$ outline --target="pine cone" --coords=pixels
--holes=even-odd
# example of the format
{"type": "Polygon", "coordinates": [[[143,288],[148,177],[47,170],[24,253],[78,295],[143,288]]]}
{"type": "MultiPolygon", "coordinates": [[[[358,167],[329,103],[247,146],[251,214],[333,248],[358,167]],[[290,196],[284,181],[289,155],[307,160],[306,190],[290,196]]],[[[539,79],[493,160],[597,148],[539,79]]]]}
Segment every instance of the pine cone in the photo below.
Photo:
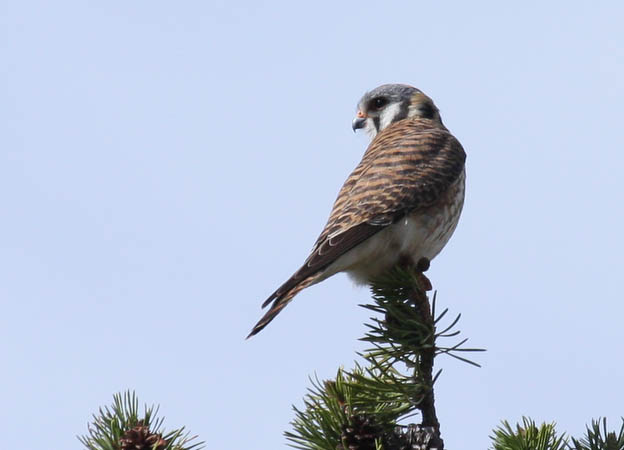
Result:
{"type": "Polygon", "coordinates": [[[375,450],[375,439],[381,436],[381,428],[375,424],[373,418],[362,414],[350,416],[348,424],[342,426],[341,443],[336,450],[375,450]]]}
{"type": "Polygon", "coordinates": [[[167,446],[168,442],[162,438],[161,433],[152,433],[147,426],[140,424],[129,430],[128,430],[120,440],[119,450],[164,450],[167,446]]]}
{"type": "Polygon", "coordinates": [[[443,448],[443,442],[437,435],[432,427],[422,427],[421,425],[411,424],[406,427],[397,426],[394,431],[384,440],[385,448],[396,450],[439,450],[443,448]]]}

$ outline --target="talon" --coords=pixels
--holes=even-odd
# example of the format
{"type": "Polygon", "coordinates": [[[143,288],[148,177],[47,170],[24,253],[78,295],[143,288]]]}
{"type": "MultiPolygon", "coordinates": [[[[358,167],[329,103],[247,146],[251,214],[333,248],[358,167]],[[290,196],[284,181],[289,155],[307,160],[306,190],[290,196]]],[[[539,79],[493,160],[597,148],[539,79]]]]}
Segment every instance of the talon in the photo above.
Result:
{"type": "Polygon", "coordinates": [[[427,257],[423,257],[417,262],[416,266],[417,270],[421,272],[426,272],[430,267],[430,261],[427,257]]]}
{"type": "Polygon", "coordinates": [[[423,274],[424,273],[419,273],[418,275],[417,273],[417,278],[422,288],[426,291],[431,291],[432,289],[432,284],[428,277],[423,274]]]}

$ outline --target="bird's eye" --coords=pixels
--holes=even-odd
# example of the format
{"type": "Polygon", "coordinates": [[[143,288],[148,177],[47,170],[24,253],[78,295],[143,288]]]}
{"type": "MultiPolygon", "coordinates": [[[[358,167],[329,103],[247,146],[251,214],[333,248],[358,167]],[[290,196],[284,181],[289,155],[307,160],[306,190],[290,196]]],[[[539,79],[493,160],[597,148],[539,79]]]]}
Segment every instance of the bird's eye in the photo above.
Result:
{"type": "Polygon", "coordinates": [[[374,98],[371,102],[371,105],[373,109],[379,109],[383,107],[388,103],[388,99],[385,97],[376,97],[378,98],[374,98]]]}

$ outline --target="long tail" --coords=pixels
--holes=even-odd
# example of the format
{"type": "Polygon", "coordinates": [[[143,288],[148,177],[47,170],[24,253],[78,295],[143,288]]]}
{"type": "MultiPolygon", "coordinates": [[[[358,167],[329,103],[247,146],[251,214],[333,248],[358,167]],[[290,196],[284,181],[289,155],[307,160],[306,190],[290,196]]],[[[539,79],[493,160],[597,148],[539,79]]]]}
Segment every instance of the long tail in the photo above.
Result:
{"type": "Polygon", "coordinates": [[[258,333],[270,323],[286,306],[293,298],[297,294],[302,290],[320,280],[320,273],[317,273],[306,278],[294,283],[295,276],[292,277],[277,290],[263,303],[262,307],[266,307],[268,304],[272,303],[270,308],[254,327],[246,339],[248,339],[258,333]]]}

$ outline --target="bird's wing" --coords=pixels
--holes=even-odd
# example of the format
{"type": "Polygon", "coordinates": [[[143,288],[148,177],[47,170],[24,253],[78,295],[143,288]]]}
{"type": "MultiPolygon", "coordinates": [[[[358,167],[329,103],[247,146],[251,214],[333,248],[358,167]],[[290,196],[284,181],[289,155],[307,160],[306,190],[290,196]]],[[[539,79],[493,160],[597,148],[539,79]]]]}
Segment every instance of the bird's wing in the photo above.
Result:
{"type": "Polygon", "coordinates": [[[269,310],[253,329],[250,336],[256,334],[272,320],[300,290],[314,283],[321,275],[323,270],[345,253],[410,212],[432,206],[462,173],[465,160],[465,153],[460,143],[443,127],[434,125],[430,120],[416,119],[405,119],[390,125],[376,136],[365,153],[363,159],[346,181],[339,193],[327,223],[316,242],[311,253],[301,268],[281,286],[263,303],[263,307],[273,303],[269,310]]]}

